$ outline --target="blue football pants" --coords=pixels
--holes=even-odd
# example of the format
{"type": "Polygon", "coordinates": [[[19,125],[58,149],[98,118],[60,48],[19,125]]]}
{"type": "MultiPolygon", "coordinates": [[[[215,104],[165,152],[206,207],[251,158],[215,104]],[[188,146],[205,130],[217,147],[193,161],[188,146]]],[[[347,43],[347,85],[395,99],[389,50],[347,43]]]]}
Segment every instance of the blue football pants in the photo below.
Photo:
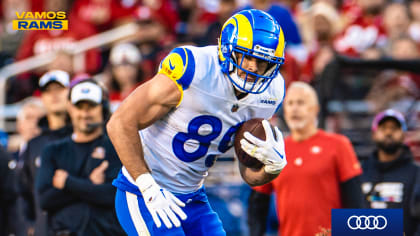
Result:
{"type": "Polygon", "coordinates": [[[189,236],[187,235],[196,236],[204,235],[213,236],[223,236],[227,235],[217,214],[212,210],[203,187],[201,189],[193,193],[187,194],[177,194],[176,196],[187,205],[181,208],[186,214],[188,218],[183,221],[180,219],[181,223],[181,227],[172,227],[171,229],[167,229],[163,222],[160,228],[157,228],[145,204],[142,196],[118,189],[117,190],[115,202],[116,211],[118,219],[125,232],[130,236],[157,235],[161,236],[170,235],[189,236]]]}

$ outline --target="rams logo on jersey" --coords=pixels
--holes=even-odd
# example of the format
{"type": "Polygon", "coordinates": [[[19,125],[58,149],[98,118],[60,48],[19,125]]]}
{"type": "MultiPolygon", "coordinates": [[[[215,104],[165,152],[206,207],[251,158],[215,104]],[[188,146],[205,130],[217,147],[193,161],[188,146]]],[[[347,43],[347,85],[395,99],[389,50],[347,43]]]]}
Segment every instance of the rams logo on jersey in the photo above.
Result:
{"type": "Polygon", "coordinates": [[[175,48],[161,63],[160,67],[159,72],[166,75],[173,80],[182,87],[183,90],[187,89],[191,83],[194,75],[195,69],[195,61],[192,53],[189,49],[185,48],[175,48]]]}
{"type": "MultiPolygon", "coordinates": [[[[175,48],[160,64],[159,73],[164,74],[174,81],[183,95],[183,91],[187,89],[191,83],[194,76],[195,68],[196,64],[195,63],[194,57],[190,49],[184,48],[175,48]]],[[[180,102],[182,101],[182,96],[180,102]]]]}
{"type": "Polygon", "coordinates": [[[267,99],[261,99],[260,102],[261,103],[272,105],[275,105],[276,103],[276,101],[275,100],[267,99]]]}

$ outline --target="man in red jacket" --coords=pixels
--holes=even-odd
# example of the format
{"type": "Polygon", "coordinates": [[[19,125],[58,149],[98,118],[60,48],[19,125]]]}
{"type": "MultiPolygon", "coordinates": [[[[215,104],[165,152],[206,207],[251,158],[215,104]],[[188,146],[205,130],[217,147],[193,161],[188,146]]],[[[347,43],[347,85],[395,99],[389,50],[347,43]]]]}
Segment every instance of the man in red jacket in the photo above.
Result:
{"type": "Polygon", "coordinates": [[[293,82],[288,89],[284,102],[284,116],[292,134],[285,139],[286,155],[289,163],[278,177],[266,185],[255,187],[249,200],[249,220],[251,235],[261,235],[265,232],[266,219],[269,197],[272,192],[276,193],[277,216],[280,222],[279,234],[289,236],[314,235],[323,231],[329,231],[331,227],[331,209],[344,207],[359,208],[363,206],[363,201],[359,177],[362,171],[350,141],[344,136],[325,132],[317,128],[317,115],[319,111],[318,99],[315,90],[308,84],[301,82],[293,82]]]}

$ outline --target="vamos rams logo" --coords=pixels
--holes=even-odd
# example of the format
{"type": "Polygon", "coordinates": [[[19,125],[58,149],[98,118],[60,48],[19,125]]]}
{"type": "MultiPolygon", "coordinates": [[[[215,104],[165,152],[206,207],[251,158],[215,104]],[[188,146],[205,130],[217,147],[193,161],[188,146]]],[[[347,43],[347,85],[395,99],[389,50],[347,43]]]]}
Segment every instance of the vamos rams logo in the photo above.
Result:
{"type": "Polygon", "coordinates": [[[68,30],[68,22],[66,19],[66,13],[63,11],[53,12],[52,10],[47,12],[16,12],[17,19],[13,21],[13,30],[68,30]]]}

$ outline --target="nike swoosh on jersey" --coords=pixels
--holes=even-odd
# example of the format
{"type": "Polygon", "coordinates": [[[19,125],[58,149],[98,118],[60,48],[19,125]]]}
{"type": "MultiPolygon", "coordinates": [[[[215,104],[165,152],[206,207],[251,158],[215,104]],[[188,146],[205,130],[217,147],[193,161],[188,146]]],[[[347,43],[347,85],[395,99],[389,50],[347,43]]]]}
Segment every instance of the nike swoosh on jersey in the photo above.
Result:
{"type": "Polygon", "coordinates": [[[172,65],[171,60],[169,60],[169,66],[171,70],[175,69],[175,66],[172,65]]]}

